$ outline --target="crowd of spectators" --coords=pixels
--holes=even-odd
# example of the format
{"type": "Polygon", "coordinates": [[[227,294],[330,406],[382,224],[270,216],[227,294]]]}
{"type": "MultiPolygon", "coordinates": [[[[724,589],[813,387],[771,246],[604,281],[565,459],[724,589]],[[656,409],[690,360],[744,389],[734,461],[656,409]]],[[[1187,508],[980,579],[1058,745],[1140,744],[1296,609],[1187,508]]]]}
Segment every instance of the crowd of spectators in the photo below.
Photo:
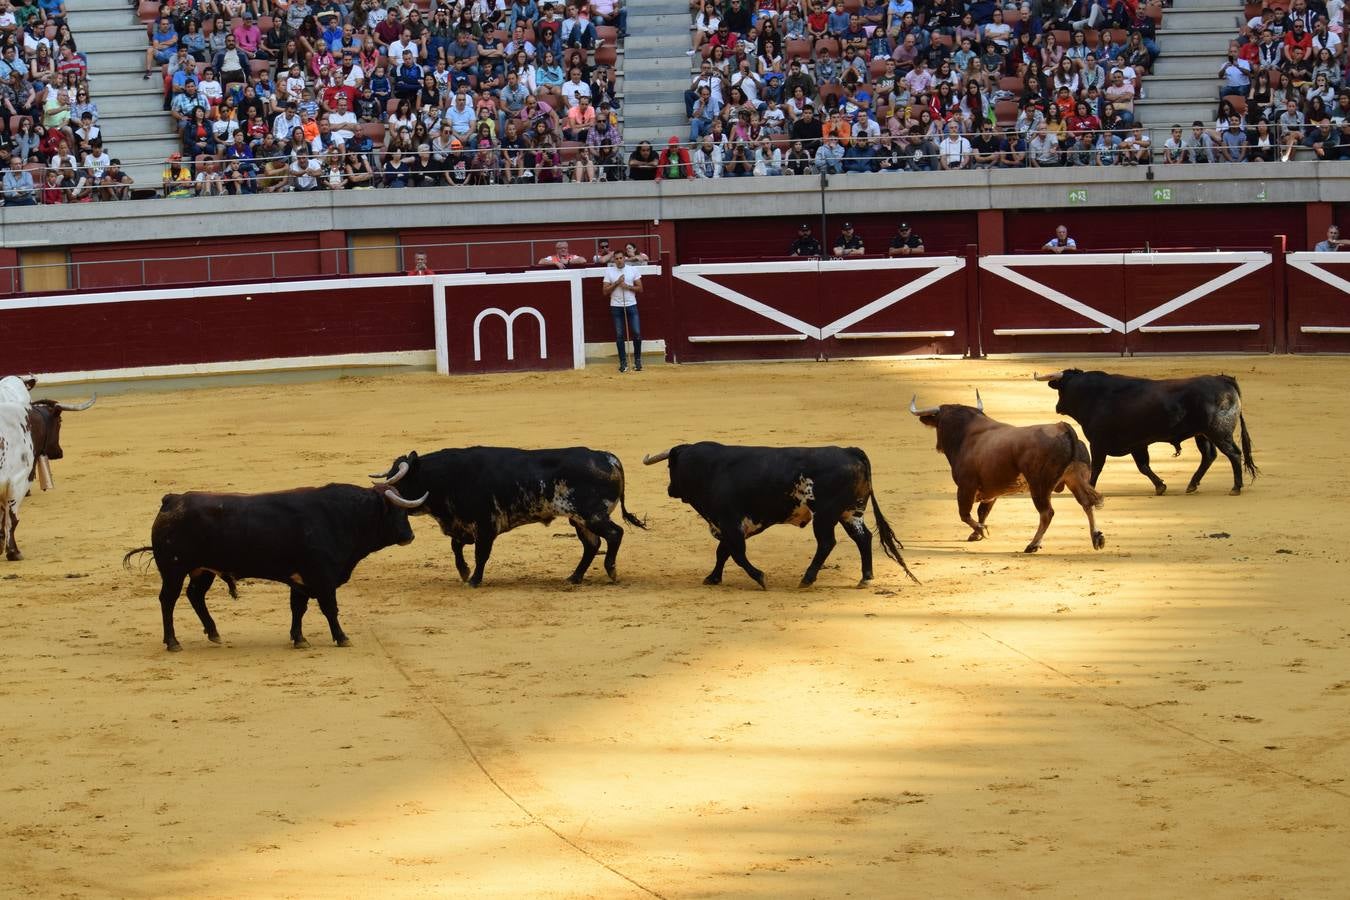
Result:
{"type": "Polygon", "coordinates": [[[1350,159],[1350,85],[1347,80],[1345,48],[1343,42],[1345,0],[1292,0],[1287,7],[1248,7],[1250,15],[1231,45],[1218,75],[1222,82],[1219,105],[1215,123],[1193,122],[1188,132],[1177,124],[1163,149],[1164,163],[1287,161],[1294,157],[1298,148],[1307,148],[1315,159],[1350,159]]]}
{"type": "MultiPolygon", "coordinates": [[[[1038,0],[1000,5],[992,0],[788,0],[695,0],[692,54],[702,54],[701,68],[684,95],[689,120],[688,161],[693,177],[1131,164],[1148,163],[1152,157],[1151,138],[1133,114],[1143,78],[1160,52],[1155,38],[1163,7],[1154,0],[1038,0]]],[[[665,177],[681,177],[680,166],[670,165],[665,177]]]]}
{"type": "Polygon", "coordinates": [[[87,66],[70,31],[62,0],[25,0],[18,4],[0,0],[0,173],[0,187],[6,207],[126,199],[131,195],[131,180],[102,142],[97,105],[90,100],[87,66]]]}
{"type": "Polygon", "coordinates": [[[321,0],[172,0],[151,25],[145,77],[160,75],[182,147],[165,164],[162,187],[166,197],[272,192],[615,180],[626,176],[615,82],[617,42],[625,33],[626,13],[621,0],[479,0],[439,3],[432,12],[411,0],[321,0]]]}

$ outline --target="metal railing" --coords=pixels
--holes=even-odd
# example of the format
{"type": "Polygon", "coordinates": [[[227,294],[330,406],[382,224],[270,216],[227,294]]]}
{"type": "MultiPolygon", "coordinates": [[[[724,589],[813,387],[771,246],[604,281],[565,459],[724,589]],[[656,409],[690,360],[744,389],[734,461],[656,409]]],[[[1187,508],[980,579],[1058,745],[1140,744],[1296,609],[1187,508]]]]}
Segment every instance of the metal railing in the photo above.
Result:
{"type": "Polygon", "coordinates": [[[39,274],[59,270],[65,273],[66,293],[128,288],[302,280],[335,275],[370,275],[389,274],[411,268],[415,253],[427,253],[429,267],[440,273],[529,268],[553,252],[556,241],[567,241],[570,252],[584,257],[589,264],[600,251],[600,241],[608,241],[611,250],[621,249],[629,241],[650,258],[657,259],[663,250],[659,234],[617,234],[480,242],[399,242],[390,244],[232,253],[224,252],[109,260],[73,261],[0,267],[0,294],[7,295],[54,293],[48,290],[25,291],[25,275],[38,274],[37,281],[47,281],[39,274]],[[398,256],[397,268],[381,270],[355,265],[363,254],[382,254],[392,251],[398,256]]]}

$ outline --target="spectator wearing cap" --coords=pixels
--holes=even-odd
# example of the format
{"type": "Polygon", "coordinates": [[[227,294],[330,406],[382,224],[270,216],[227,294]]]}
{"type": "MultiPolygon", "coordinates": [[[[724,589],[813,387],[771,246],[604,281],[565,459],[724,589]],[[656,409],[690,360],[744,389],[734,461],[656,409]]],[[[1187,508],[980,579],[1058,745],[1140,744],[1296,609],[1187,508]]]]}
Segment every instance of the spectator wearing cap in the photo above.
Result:
{"type": "Polygon", "coordinates": [[[175,152],[169,155],[163,174],[163,189],[165,198],[180,198],[193,196],[193,178],[190,168],[183,164],[181,153],[175,152]]]}
{"type": "Polygon", "coordinates": [[[789,256],[809,258],[818,258],[823,256],[823,249],[812,233],[810,227],[807,223],[801,223],[798,227],[797,235],[790,247],[788,252],[789,256]]]}
{"type": "Polygon", "coordinates": [[[861,257],[866,253],[861,237],[856,234],[850,222],[845,222],[842,227],[842,231],[833,248],[833,255],[837,258],[861,257]]]}
{"type": "Polygon", "coordinates": [[[245,10],[242,21],[231,30],[238,48],[252,58],[261,58],[258,53],[262,39],[262,33],[256,23],[254,14],[252,10],[245,10]]]}
{"type": "Polygon", "coordinates": [[[900,222],[896,234],[892,239],[888,251],[888,257],[904,257],[924,254],[925,250],[922,238],[914,234],[909,223],[900,222]]]}
{"type": "Polygon", "coordinates": [[[678,137],[672,136],[668,139],[667,147],[662,150],[657,160],[655,180],[693,179],[695,176],[692,165],[689,151],[680,145],[678,137]]]}

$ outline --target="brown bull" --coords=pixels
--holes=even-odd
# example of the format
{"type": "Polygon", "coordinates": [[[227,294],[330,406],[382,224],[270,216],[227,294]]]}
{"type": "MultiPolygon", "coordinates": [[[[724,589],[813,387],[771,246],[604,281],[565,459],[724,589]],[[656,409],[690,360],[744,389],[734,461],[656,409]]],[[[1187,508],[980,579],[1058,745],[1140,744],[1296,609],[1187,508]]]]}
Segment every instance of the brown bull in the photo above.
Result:
{"type": "Polygon", "coordinates": [[[1091,484],[1090,454],[1070,424],[1063,423],[1018,427],[996,421],[984,415],[982,402],[977,391],[977,407],[951,404],[919,410],[916,395],[911,401],[910,412],[937,432],[937,450],[947,457],[956,486],[958,510],[961,520],[973,529],[968,541],[980,541],[990,533],[986,521],[998,497],[1028,490],[1040,515],[1039,527],[1024,553],[1036,553],[1054,515],[1050,494],[1068,488],[1086,513],[1093,549],[1105,547],[1105,535],[1096,529],[1093,509],[1102,507],[1103,497],[1091,484]],[[978,501],[978,522],[970,516],[974,502],[978,501]]]}

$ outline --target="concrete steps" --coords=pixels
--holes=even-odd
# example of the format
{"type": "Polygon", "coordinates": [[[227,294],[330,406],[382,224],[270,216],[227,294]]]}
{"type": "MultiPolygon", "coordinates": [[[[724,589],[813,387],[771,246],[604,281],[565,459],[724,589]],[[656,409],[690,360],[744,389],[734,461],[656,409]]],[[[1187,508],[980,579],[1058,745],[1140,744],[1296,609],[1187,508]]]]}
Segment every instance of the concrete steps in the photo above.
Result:
{"type": "Polygon", "coordinates": [[[1152,75],[1156,77],[1199,77],[1209,80],[1216,80],[1218,70],[1226,58],[1222,49],[1217,53],[1210,51],[1191,51],[1178,54],[1169,53],[1160,57],[1155,61],[1152,75]]]}
{"type": "Polygon", "coordinates": [[[99,123],[109,155],[122,161],[124,170],[131,176],[138,190],[160,188],[164,159],[179,147],[171,119],[163,109],[162,83],[159,78],[143,79],[147,33],[135,16],[134,8],[124,0],[65,0],[68,18],[78,46],[88,59],[91,97],[99,110],[99,123]]]}
{"type": "Polygon", "coordinates": [[[629,5],[628,36],[625,42],[624,73],[625,77],[624,126],[625,140],[631,144],[645,139],[661,146],[671,134],[684,137],[688,130],[682,95],[690,81],[690,17],[686,0],[633,0],[629,5]]]}
{"type": "Polygon", "coordinates": [[[1217,87],[1219,83],[1212,75],[1198,79],[1193,75],[1160,75],[1147,77],[1144,84],[1146,100],[1171,100],[1204,96],[1208,93],[1217,98],[1217,87]]]}

